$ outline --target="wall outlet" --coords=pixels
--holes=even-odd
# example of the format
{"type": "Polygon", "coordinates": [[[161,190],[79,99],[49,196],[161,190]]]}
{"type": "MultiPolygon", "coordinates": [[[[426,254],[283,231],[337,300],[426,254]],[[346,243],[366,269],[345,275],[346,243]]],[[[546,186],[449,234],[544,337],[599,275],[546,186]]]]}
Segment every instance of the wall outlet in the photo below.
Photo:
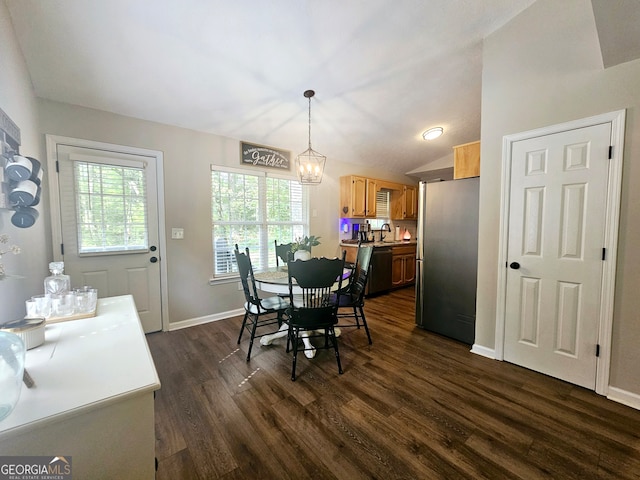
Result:
{"type": "Polygon", "coordinates": [[[184,229],[182,228],[172,228],[172,233],[171,238],[174,239],[184,239],[184,229]]]}

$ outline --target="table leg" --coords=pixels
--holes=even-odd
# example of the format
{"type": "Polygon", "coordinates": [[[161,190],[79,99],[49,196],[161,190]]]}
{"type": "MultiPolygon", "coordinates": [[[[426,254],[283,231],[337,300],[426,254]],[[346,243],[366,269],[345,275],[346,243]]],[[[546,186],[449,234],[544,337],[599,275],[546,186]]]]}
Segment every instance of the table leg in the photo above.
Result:
{"type": "MultiPolygon", "coordinates": [[[[275,339],[285,337],[288,332],[288,325],[283,324],[278,331],[274,333],[269,335],[265,335],[260,338],[260,344],[264,346],[271,345],[275,339]]],[[[305,356],[308,358],[314,358],[316,352],[308,337],[309,336],[307,332],[304,332],[302,335],[303,342],[305,346],[305,356]]]]}
{"type": "MultiPolygon", "coordinates": [[[[265,335],[260,338],[260,344],[265,346],[270,345],[275,339],[285,337],[288,331],[288,326],[285,324],[283,324],[278,331],[273,334],[265,335]]],[[[311,359],[315,357],[316,350],[313,346],[310,341],[308,332],[304,332],[302,335],[302,339],[305,346],[305,351],[304,353],[307,358],[311,359]]],[[[341,332],[339,328],[335,328],[336,337],[340,336],[341,332]]],[[[317,330],[316,332],[321,334],[325,332],[321,330],[317,330]]]]}
{"type": "Polygon", "coordinates": [[[287,336],[288,330],[288,325],[284,322],[280,327],[278,331],[273,334],[265,335],[260,338],[260,344],[265,346],[271,344],[275,339],[287,336]]]}
{"type": "Polygon", "coordinates": [[[311,359],[315,357],[316,351],[316,350],[311,343],[308,337],[309,337],[309,333],[305,331],[302,335],[302,339],[305,346],[305,350],[304,353],[307,358],[311,359]]]}

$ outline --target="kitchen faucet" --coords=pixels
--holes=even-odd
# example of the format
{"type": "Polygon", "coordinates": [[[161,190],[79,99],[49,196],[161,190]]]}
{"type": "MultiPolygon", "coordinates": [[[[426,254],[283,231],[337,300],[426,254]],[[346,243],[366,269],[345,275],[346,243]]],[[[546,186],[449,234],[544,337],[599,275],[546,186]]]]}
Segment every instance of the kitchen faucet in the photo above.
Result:
{"type": "Polygon", "coordinates": [[[383,223],[380,229],[380,240],[381,242],[384,240],[385,236],[382,232],[385,231],[391,232],[390,224],[388,223],[383,223]],[[386,226],[386,229],[385,228],[386,226]]]}

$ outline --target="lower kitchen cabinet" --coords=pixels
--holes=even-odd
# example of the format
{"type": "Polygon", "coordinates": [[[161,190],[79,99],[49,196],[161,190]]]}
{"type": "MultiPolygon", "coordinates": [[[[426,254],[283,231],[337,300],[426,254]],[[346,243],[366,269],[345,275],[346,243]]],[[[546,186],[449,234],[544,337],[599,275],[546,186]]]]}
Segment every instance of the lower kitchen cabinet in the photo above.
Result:
{"type": "Polygon", "coordinates": [[[411,284],[415,282],[416,264],[416,249],[415,244],[411,246],[406,246],[394,247],[392,250],[392,287],[400,287],[411,284]]]}

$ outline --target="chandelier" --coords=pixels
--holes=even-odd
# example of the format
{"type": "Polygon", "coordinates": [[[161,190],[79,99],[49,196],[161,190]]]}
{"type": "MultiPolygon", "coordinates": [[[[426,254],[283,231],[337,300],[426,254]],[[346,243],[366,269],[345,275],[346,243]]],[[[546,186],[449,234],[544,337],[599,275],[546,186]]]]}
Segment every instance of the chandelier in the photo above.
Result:
{"type": "Polygon", "coordinates": [[[314,185],[321,183],[326,158],[327,157],[313,150],[311,144],[311,99],[316,93],[312,90],[306,90],[303,95],[309,100],[309,120],[308,149],[297,156],[295,160],[298,178],[301,184],[314,185]]]}

